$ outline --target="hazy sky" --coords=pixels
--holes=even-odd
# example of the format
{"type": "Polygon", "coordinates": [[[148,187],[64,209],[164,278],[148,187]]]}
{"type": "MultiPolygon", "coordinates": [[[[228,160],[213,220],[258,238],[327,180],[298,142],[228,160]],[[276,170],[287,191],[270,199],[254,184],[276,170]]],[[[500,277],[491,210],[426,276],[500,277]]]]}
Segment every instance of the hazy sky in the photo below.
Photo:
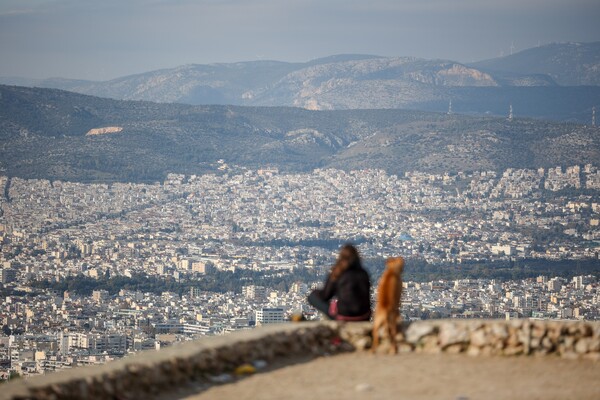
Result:
{"type": "Polygon", "coordinates": [[[350,0],[7,0],[0,0],[0,76],[61,77],[103,80],[123,75],[185,64],[267,59],[290,61],[304,61],[332,54],[354,53],[451,59],[466,62],[507,54],[512,42],[517,50],[555,41],[600,41],[600,0],[350,0]]]}

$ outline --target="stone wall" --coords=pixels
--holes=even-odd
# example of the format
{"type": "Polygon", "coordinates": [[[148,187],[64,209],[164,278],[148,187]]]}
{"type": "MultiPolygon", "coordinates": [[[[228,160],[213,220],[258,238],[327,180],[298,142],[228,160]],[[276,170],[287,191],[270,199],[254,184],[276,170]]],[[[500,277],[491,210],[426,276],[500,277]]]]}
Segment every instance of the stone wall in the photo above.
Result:
{"type": "MultiPolygon", "coordinates": [[[[600,323],[593,322],[528,320],[431,320],[404,324],[395,339],[398,345],[399,352],[454,353],[465,353],[472,356],[485,355],[502,355],[506,356],[529,355],[551,355],[569,358],[587,358],[600,361],[600,323]]],[[[358,324],[349,324],[341,327],[339,332],[342,338],[358,350],[365,350],[371,346],[371,326],[368,322],[358,324]]],[[[380,352],[389,351],[389,342],[383,344],[380,352]]]]}
{"type": "Polygon", "coordinates": [[[241,331],[222,336],[208,337],[196,341],[183,343],[158,351],[151,350],[138,353],[130,357],[98,366],[82,367],[27,379],[19,379],[1,386],[0,399],[43,399],[96,400],[117,399],[122,400],[151,399],[180,387],[191,384],[201,387],[213,383],[222,383],[233,379],[234,371],[245,364],[254,365],[259,369],[263,366],[275,366],[282,360],[301,357],[315,357],[341,350],[344,346],[335,345],[336,330],[327,324],[307,323],[298,324],[283,324],[263,327],[247,331],[241,331]]]}
{"type": "MultiPolygon", "coordinates": [[[[84,367],[27,379],[21,379],[2,385],[0,399],[151,399],[187,385],[194,385],[199,388],[232,380],[237,375],[263,368],[273,368],[294,359],[323,356],[345,351],[366,351],[371,345],[371,323],[302,322],[263,327],[216,337],[209,337],[181,344],[159,351],[145,351],[124,359],[100,366],[84,367]]],[[[474,356],[485,355],[550,355],[571,358],[586,358],[600,360],[600,323],[519,320],[513,321],[487,320],[433,320],[403,324],[396,338],[400,352],[463,353],[474,356]]],[[[380,352],[389,351],[389,341],[383,341],[380,352]]]]}

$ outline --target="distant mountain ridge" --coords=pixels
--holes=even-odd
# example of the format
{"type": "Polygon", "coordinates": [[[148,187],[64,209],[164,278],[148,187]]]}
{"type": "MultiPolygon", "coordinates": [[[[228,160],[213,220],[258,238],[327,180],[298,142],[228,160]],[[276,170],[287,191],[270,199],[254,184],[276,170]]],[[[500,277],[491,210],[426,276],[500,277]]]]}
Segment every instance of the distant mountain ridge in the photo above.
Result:
{"type": "Polygon", "coordinates": [[[95,182],[163,180],[167,173],[201,174],[215,169],[215,161],[222,159],[229,163],[251,168],[274,166],[284,171],[303,171],[331,167],[346,169],[380,168],[396,174],[415,170],[436,173],[477,170],[503,170],[507,168],[531,168],[594,163],[600,159],[600,129],[573,124],[557,123],[517,118],[511,121],[504,118],[478,117],[393,109],[316,111],[289,107],[199,106],[105,99],[58,90],[5,86],[0,85],[0,174],[23,177],[95,182]]]}
{"type": "Polygon", "coordinates": [[[600,42],[586,43],[570,43],[554,43],[524,50],[515,54],[474,63],[469,66],[491,73],[528,74],[537,74],[549,77],[561,86],[586,86],[591,85],[596,86],[600,85],[600,42]]]}
{"type": "MultiPolygon", "coordinates": [[[[32,80],[17,78],[5,78],[2,83],[23,86],[35,86],[61,89],[103,97],[127,100],[143,100],[159,102],[176,102],[194,104],[209,104],[256,105],[300,105],[291,103],[284,96],[302,99],[311,95],[307,86],[311,85],[317,92],[322,89],[317,84],[326,84],[332,87],[349,83],[389,81],[391,85],[409,86],[414,85],[451,86],[501,86],[498,82],[490,75],[451,61],[435,60],[431,61],[408,57],[387,58],[369,55],[335,55],[302,63],[290,63],[275,61],[254,61],[234,63],[194,64],[137,74],[102,82],[61,79],[32,80]],[[298,90],[303,85],[304,91],[298,90]]],[[[544,81],[545,85],[554,83],[544,81]]]]}
{"type": "Polygon", "coordinates": [[[526,50],[511,56],[474,63],[469,65],[449,60],[428,60],[409,57],[383,57],[371,55],[335,55],[300,64],[275,61],[257,61],[200,65],[195,64],[137,74],[102,82],[61,79],[32,80],[17,78],[0,78],[0,83],[62,89],[107,98],[201,105],[206,104],[221,104],[255,106],[291,106],[322,110],[329,109],[366,109],[393,108],[444,111],[452,99],[454,110],[460,113],[506,115],[510,103],[520,103],[519,115],[541,118],[584,122],[590,120],[591,108],[600,104],[600,91],[580,89],[581,85],[600,85],[600,42],[587,44],[554,44],[526,50]],[[544,97],[536,96],[540,88],[546,88],[544,97]],[[564,99],[558,104],[554,97],[564,99]]]}

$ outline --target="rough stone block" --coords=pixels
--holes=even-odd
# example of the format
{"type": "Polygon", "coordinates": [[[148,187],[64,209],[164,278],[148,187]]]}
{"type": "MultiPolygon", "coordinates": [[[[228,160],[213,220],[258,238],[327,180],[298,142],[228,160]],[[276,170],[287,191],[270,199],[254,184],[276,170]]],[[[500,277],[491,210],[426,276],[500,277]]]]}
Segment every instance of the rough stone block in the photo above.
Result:
{"type": "Polygon", "coordinates": [[[489,339],[488,338],[484,330],[483,329],[479,329],[471,333],[470,338],[470,344],[473,346],[482,347],[487,344],[489,339]]]}
{"type": "Polygon", "coordinates": [[[418,323],[413,323],[407,328],[406,333],[406,341],[410,343],[416,343],[420,341],[424,337],[428,335],[435,334],[437,331],[437,327],[432,324],[418,323]]]}
{"type": "Polygon", "coordinates": [[[439,336],[439,342],[442,348],[455,344],[468,343],[469,339],[469,335],[465,327],[455,324],[448,323],[441,326],[439,336]]]}
{"type": "Polygon", "coordinates": [[[496,338],[501,340],[505,340],[508,336],[508,329],[506,325],[495,322],[490,325],[490,330],[492,335],[496,338]]]}
{"type": "Polygon", "coordinates": [[[584,354],[588,352],[590,348],[591,340],[592,339],[587,337],[583,337],[577,341],[574,348],[576,353],[580,354],[584,354]]]}

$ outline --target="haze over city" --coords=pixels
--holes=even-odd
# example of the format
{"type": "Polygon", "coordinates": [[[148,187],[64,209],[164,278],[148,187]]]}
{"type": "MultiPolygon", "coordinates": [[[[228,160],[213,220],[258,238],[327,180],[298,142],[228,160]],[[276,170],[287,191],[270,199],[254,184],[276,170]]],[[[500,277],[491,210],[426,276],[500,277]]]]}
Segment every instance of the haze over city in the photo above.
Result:
{"type": "Polygon", "coordinates": [[[551,42],[590,42],[600,40],[600,3],[594,0],[504,1],[376,0],[372,1],[336,0],[321,1],[305,0],[278,1],[274,0],[168,0],[93,1],[88,0],[6,0],[0,3],[0,75],[40,78],[57,77],[100,80],[184,64],[247,61],[266,59],[286,61],[305,61],[334,54],[352,53],[449,59],[464,62],[476,61],[551,42]]]}

